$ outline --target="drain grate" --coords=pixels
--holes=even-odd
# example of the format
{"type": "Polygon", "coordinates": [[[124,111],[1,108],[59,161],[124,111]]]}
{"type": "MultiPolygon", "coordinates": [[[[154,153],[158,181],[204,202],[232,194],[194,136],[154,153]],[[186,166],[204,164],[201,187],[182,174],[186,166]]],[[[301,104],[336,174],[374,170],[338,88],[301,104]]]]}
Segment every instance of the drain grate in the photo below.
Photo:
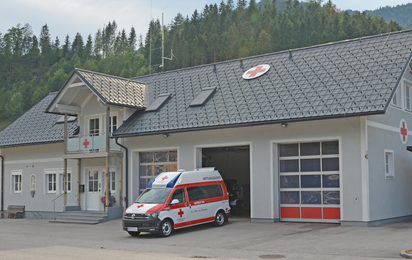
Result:
{"type": "Polygon", "coordinates": [[[275,254],[271,255],[263,255],[259,256],[260,258],[267,259],[274,259],[285,258],[285,256],[283,255],[278,255],[275,254]]]}

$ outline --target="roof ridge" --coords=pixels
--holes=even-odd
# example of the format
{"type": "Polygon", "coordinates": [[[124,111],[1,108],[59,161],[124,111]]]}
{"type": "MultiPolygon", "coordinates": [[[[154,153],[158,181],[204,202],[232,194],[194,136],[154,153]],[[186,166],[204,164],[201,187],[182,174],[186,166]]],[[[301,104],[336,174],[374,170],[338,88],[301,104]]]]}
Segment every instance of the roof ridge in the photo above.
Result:
{"type": "Polygon", "coordinates": [[[74,71],[78,72],[79,71],[85,72],[88,73],[97,74],[102,76],[114,78],[128,81],[132,81],[138,83],[145,84],[145,83],[137,81],[132,78],[126,78],[112,75],[99,72],[92,71],[79,68],[74,68],[74,71]]]}
{"type": "Polygon", "coordinates": [[[214,66],[225,63],[229,63],[239,61],[247,60],[266,56],[279,55],[291,52],[292,51],[298,51],[302,50],[313,49],[333,45],[342,44],[350,42],[355,42],[360,40],[388,36],[394,34],[407,33],[412,31],[412,29],[407,29],[409,30],[404,30],[386,33],[377,35],[373,35],[365,36],[357,38],[343,40],[335,42],[331,42],[320,44],[285,50],[263,54],[241,58],[231,60],[223,61],[195,66],[168,71],[151,74],[141,76],[132,78],[134,80],[145,77],[162,74],[173,73],[188,70],[194,69],[198,69],[202,67],[209,67],[214,66]]]}

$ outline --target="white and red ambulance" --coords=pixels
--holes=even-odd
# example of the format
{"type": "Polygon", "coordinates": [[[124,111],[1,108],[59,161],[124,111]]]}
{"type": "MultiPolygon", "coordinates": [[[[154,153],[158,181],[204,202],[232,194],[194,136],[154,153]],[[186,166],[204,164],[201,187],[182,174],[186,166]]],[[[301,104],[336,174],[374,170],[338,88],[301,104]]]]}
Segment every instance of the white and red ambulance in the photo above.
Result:
{"type": "Polygon", "coordinates": [[[216,168],[200,168],[192,171],[164,172],[160,174],[150,181],[146,190],[138,197],[136,201],[125,210],[122,221],[123,229],[133,236],[137,236],[142,232],[147,232],[156,233],[162,236],[168,236],[176,229],[192,226],[200,224],[213,222],[215,226],[221,226],[227,221],[230,214],[230,209],[227,190],[220,174],[216,168]]]}

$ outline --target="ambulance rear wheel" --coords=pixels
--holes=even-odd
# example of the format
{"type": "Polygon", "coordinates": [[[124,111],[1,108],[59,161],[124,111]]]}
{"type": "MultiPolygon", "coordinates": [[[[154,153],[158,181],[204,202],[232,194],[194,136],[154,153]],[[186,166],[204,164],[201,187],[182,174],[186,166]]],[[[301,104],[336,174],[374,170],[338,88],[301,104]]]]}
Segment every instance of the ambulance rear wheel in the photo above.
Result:
{"type": "Polygon", "coordinates": [[[165,219],[160,223],[159,236],[164,237],[166,237],[170,236],[173,230],[173,224],[171,220],[167,219],[165,219]]]}
{"type": "Polygon", "coordinates": [[[226,215],[223,211],[218,211],[215,217],[214,226],[221,226],[225,223],[226,215]]]}
{"type": "Polygon", "coordinates": [[[133,236],[137,236],[141,233],[140,232],[136,232],[128,231],[129,235],[133,236]]]}

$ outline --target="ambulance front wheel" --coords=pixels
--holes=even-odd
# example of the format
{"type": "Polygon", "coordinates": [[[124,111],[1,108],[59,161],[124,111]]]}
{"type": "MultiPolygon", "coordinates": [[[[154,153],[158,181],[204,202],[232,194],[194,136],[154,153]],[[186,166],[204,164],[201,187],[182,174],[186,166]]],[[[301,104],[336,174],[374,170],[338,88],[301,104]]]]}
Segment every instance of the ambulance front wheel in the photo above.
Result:
{"type": "Polygon", "coordinates": [[[173,230],[173,222],[169,219],[165,219],[160,223],[159,236],[163,237],[167,237],[170,236],[173,230]]]}
{"type": "Polygon", "coordinates": [[[140,232],[136,232],[128,231],[129,235],[133,236],[137,236],[141,233],[140,232]]]}
{"type": "Polygon", "coordinates": [[[226,215],[224,212],[225,211],[219,210],[221,211],[218,211],[215,217],[214,225],[217,226],[221,226],[225,223],[226,215]]]}

